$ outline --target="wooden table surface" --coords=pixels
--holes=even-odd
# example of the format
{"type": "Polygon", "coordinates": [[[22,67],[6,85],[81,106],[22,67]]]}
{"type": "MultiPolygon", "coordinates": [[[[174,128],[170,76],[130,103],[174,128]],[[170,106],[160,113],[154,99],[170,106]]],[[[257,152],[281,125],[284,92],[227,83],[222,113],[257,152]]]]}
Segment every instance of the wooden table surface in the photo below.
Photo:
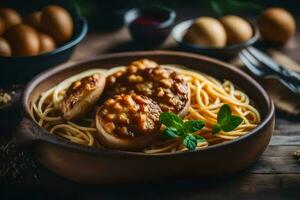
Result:
{"type": "MultiPolygon", "coordinates": [[[[2,162],[6,162],[8,167],[12,167],[15,165],[20,165],[24,162],[29,165],[22,168],[14,175],[9,172],[0,174],[0,182],[2,186],[0,190],[4,199],[21,198],[25,195],[29,195],[33,198],[54,199],[58,198],[73,199],[114,199],[118,198],[139,199],[151,199],[155,198],[172,199],[242,199],[251,199],[255,198],[262,199],[280,199],[285,197],[287,199],[300,199],[300,162],[293,158],[293,152],[300,148],[300,119],[295,117],[288,117],[280,113],[276,113],[276,125],[274,134],[267,149],[255,164],[241,173],[233,177],[228,177],[224,179],[210,180],[205,181],[200,178],[195,179],[177,180],[164,180],[160,182],[149,183],[145,183],[137,185],[125,185],[110,187],[97,187],[78,184],[67,180],[52,173],[39,164],[31,154],[27,152],[22,152],[12,145],[11,155],[20,157],[20,161],[15,161],[10,157],[0,157],[0,167],[2,162]]],[[[130,46],[130,37],[126,29],[125,28],[111,33],[90,33],[84,40],[77,49],[71,60],[85,59],[105,53],[129,50],[133,50],[130,46]]],[[[290,55],[299,61],[300,53],[298,45],[292,45],[290,55]],[[298,52],[294,51],[298,48],[298,52]]],[[[162,49],[173,49],[174,42],[169,38],[162,49]]],[[[10,140],[9,136],[2,138],[2,143],[10,140]]],[[[19,114],[16,111],[12,118],[18,118],[19,114]]]]}

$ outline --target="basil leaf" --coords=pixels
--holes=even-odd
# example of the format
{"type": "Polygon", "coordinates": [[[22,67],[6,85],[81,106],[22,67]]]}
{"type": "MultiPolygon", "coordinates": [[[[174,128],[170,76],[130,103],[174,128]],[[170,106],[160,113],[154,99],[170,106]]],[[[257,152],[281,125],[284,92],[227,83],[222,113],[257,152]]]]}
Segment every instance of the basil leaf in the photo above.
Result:
{"type": "Polygon", "coordinates": [[[170,138],[175,138],[180,137],[178,135],[178,131],[175,129],[171,127],[170,128],[166,128],[163,133],[164,135],[170,138]]]}
{"type": "Polygon", "coordinates": [[[203,128],[205,124],[204,121],[200,120],[189,120],[191,121],[184,122],[183,127],[185,133],[190,133],[195,132],[202,129],[203,128]]]}
{"type": "Polygon", "coordinates": [[[243,120],[241,120],[243,119],[237,116],[230,116],[230,118],[223,124],[222,125],[222,130],[226,132],[231,131],[233,130],[241,124],[243,120]]]}
{"type": "Polygon", "coordinates": [[[183,128],[182,127],[183,122],[181,118],[176,115],[169,112],[164,112],[162,113],[161,113],[159,117],[159,121],[167,127],[173,127],[179,130],[183,128]]]}
{"type": "Polygon", "coordinates": [[[214,126],[212,130],[212,134],[215,134],[221,131],[222,130],[226,132],[234,130],[235,128],[241,124],[243,120],[239,117],[237,116],[231,115],[231,109],[229,105],[225,104],[220,108],[217,118],[218,123],[214,126]]]}
{"type": "Polygon", "coordinates": [[[221,131],[221,128],[220,123],[219,125],[218,123],[214,125],[212,130],[212,134],[215,134],[221,131]]]}
{"type": "Polygon", "coordinates": [[[195,139],[196,137],[197,143],[202,142],[206,142],[206,139],[203,137],[199,135],[194,134],[195,139]]]}
{"type": "Polygon", "coordinates": [[[197,141],[196,137],[192,134],[187,134],[183,141],[183,143],[189,150],[193,150],[195,149],[197,145],[197,141]]]}
{"type": "Polygon", "coordinates": [[[231,114],[231,109],[229,105],[225,104],[220,108],[220,109],[218,113],[217,120],[218,123],[222,125],[224,123],[230,118],[231,114]]]}
{"type": "Polygon", "coordinates": [[[202,137],[198,135],[193,135],[192,132],[195,132],[203,128],[205,124],[204,121],[200,120],[192,120],[184,122],[181,118],[174,114],[167,112],[165,112],[160,114],[159,118],[160,122],[166,126],[167,128],[164,130],[163,135],[170,138],[175,138],[180,137],[183,139],[182,142],[185,146],[186,148],[190,150],[194,150],[197,146],[197,142],[206,142],[205,138],[202,137]]]}

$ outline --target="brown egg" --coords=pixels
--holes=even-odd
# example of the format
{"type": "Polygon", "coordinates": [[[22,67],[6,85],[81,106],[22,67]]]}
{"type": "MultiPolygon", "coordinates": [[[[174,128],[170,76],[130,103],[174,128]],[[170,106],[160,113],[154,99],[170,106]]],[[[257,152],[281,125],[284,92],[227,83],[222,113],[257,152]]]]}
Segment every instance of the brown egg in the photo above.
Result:
{"type": "Polygon", "coordinates": [[[24,21],[25,21],[25,23],[31,26],[36,29],[40,29],[41,23],[41,11],[37,11],[35,12],[34,12],[27,16],[24,21]]]}
{"type": "Polygon", "coordinates": [[[223,26],[217,19],[209,17],[201,17],[197,19],[196,19],[194,23],[189,29],[185,35],[184,38],[186,41],[194,44],[203,46],[220,47],[224,47],[226,44],[226,34],[225,30],[223,26]]]}
{"type": "Polygon", "coordinates": [[[5,28],[6,30],[12,26],[19,24],[22,22],[21,16],[14,10],[10,8],[6,8],[2,7],[1,9],[0,7],[0,17],[2,17],[2,20],[3,18],[5,24],[5,28]]]}
{"type": "Polygon", "coordinates": [[[291,14],[286,10],[281,8],[267,8],[262,14],[259,18],[257,22],[258,22],[258,27],[260,31],[262,38],[267,41],[277,43],[284,43],[288,41],[294,34],[296,29],[296,24],[295,20],[291,14]]]}
{"type": "Polygon", "coordinates": [[[11,56],[12,54],[11,49],[9,44],[4,38],[0,37],[0,56],[11,56]]]}
{"type": "Polygon", "coordinates": [[[5,23],[2,17],[0,17],[0,35],[2,35],[4,33],[5,29],[5,23]]]}
{"type": "Polygon", "coordinates": [[[52,5],[45,7],[42,11],[41,21],[41,25],[44,31],[45,31],[54,38],[57,43],[60,44],[66,42],[70,40],[73,34],[73,21],[71,16],[68,11],[63,8],[59,6],[53,5],[52,5]]]}
{"type": "Polygon", "coordinates": [[[56,46],[54,39],[50,36],[44,33],[40,32],[38,33],[40,46],[39,49],[39,53],[45,53],[53,50],[57,47],[56,46]]]}
{"type": "Polygon", "coordinates": [[[230,15],[229,15],[221,18],[220,20],[224,27],[226,31],[227,37],[227,44],[232,45],[232,44],[236,44],[244,42],[248,40],[252,37],[253,33],[253,31],[251,26],[247,21],[242,18],[238,16],[230,15]]]}
{"type": "Polygon", "coordinates": [[[5,32],[4,36],[10,44],[12,51],[12,55],[17,56],[37,55],[39,52],[39,38],[37,33],[33,28],[28,25],[23,24],[19,24],[10,28],[5,32]]]}

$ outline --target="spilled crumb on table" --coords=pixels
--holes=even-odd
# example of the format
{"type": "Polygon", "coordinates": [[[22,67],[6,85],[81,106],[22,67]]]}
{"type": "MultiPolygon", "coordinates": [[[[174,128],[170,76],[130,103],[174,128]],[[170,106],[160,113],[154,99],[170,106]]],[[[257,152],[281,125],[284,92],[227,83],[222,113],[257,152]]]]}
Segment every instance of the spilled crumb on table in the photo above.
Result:
{"type": "Polygon", "coordinates": [[[23,179],[31,178],[29,179],[38,179],[38,175],[34,172],[37,168],[36,164],[27,154],[22,151],[18,150],[14,143],[10,140],[3,140],[5,141],[0,141],[0,184],[3,183],[14,183],[21,184],[25,181],[27,181],[23,179]],[[31,177],[26,177],[29,176],[31,177]]]}
{"type": "Polygon", "coordinates": [[[10,94],[6,92],[1,92],[0,90],[0,106],[4,106],[11,102],[12,98],[11,94],[14,95],[15,93],[14,91],[10,92],[12,93],[10,94]]]}
{"type": "Polygon", "coordinates": [[[300,150],[296,150],[293,154],[294,158],[298,160],[300,160],[300,150]]]}

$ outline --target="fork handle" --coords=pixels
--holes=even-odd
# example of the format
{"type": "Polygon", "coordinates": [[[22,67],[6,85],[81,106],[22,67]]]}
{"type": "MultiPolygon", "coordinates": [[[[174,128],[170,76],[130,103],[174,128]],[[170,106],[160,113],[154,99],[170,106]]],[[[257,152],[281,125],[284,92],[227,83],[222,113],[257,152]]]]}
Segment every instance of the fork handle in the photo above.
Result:
{"type": "Polygon", "coordinates": [[[276,72],[280,78],[286,79],[291,82],[293,82],[299,85],[300,85],[300,75],[298,73],[291,71],[287,70],[281,66],[279,66],[279,68],[280,72],[276,72]]]}
{"type": "Polygon", "coordinates": [[[300,95],[300,84],[299,87],[295,86],[295,84],[288,81],[279,77],[277,79],[285,86],[291,91],[296,94],[299,95],[300,95]]]}

